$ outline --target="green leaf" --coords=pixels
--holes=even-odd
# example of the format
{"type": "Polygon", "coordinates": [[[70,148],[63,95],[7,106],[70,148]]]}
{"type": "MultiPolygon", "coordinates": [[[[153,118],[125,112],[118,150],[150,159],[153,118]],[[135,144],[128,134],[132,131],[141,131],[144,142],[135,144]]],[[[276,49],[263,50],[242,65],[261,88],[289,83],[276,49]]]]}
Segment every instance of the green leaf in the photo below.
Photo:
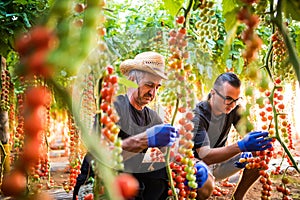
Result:
{"type": "Polygon", "coordinates": [[[299,0],[284,0],[282,1],[283,5],[283,10],[287,18],[291,18],[290,17],[294,20],[300,21],[300,17],[299,12],[300,14],[300,4],[299,0]]]}
{"type": "Polygon", "coordinates": [[[138,88],[138,86],[135,82],[131,81],[126,78],[122,77],[119,77],[118,79],[118,83],[130,88],[138,88]]]}
{"type": "Polygon", "coordinates": [[[238,23],[236,23],[230,31],[229,30],[226,38],[226,41],[224,47],[223,54],[222,58],[223,56],[223,60],[226,60],[229,54],[231,49],[231,45],[235,38],[238,25],[238,23]]]}
{"type": "Polygon", "coordinates": [[[244,65],[244,61],[243,57],[239,57],[239,59],[237,61],[237,70],[236,70],[238,74],[241,74],[243,70],[244,65]]]}
{"type": "Polygon", "coordinates": [[[197,10],[201,2],[202,1],[195,1],[193,7],[194,12],[196,10],[197,10]]]}
{"type": "Polygon", "coordinates": [[[237,4],[236,0],[223,0],[222,3],[223,16],[224,16],[229,12],[233,11],[236,7],[232,5],[237,5],[237,4]]]}
{"type": "Polygon", "coordinates": [[[180,8],[183,6],[184,0],[163,0],[164,5],[164,9],[166,9],[170,15],[175,16],[180,8]]]}
{"type": "Polygon", "coordinates": [[[225,24],[224,24],[226,32],[227,32],[233,28],[238,22],[237,21],[237,10],[232,10],[231,12],[227,12],[224,16],[225,20],[225,24]]]}
{"type": "Polygon", "coordinates": [[[295,32],[296,36],[296,41],[295,39],[296,43],[296,49],[298,53],[299,56],[300,52],[300,30],[298,30],[295,32]]]}

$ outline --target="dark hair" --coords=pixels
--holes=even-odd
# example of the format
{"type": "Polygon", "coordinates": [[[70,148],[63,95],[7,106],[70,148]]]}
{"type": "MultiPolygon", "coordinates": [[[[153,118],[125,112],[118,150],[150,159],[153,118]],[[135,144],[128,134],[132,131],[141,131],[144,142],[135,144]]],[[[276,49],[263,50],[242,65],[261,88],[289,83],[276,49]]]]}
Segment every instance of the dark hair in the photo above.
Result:
{"type": "Polygon", "coordinates": [[[222,85],[226,82],[227,82],[232,86],[236,88],[239,88],[241,86],[241,82],[239,78],[238,78],[236,74],[229,72],[225,72],[227,73],[223,73],[218,76],[214,83],[214,88],[218,88],[222,87],[222,85]]]}
{"type": "MultiPolygon", "coordinates": [[[[220,89],[225,82],[227,82],[232,86],[236,88],[239,88],[241,86],[241,82],[239,78],[238,78],[236,74],[230,72],[227,72],[220,74],[217,78],[214,83],[214,87],[212,88],[220,89]]],[[[211,97],[211,93],[209,93],[207,99],[209,100],[211,97]]]]}

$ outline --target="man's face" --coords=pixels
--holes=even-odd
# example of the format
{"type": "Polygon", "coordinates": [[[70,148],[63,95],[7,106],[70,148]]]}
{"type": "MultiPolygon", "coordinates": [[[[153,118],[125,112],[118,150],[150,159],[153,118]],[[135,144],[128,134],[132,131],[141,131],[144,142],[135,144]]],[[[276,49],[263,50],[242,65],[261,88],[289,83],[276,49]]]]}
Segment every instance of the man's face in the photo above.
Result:
{"type": "Polygon", "coordinates": [[[138,88],[134,90],[133,94],[133,98],[136,103],[141,107],[142,107],[148,104],[155,98],[157,90],[161,85],[161,78],[152,74],[149,73],[145,73],[144,77],[138,83],[138,88]]]}
{"type": "Polygon", "coordinates": [[[222,87],[218,89],[219,88],[212,89],[212,95],[214,95],[213,100],[213,110],[216,111],[214,112],[219,114],[223,113],[227,114],[231,112],[235,107],[237,103],[237,101],[240,97],[240,88],[236,88],[232,86],[227,82],[225,82],[222,87]]]}

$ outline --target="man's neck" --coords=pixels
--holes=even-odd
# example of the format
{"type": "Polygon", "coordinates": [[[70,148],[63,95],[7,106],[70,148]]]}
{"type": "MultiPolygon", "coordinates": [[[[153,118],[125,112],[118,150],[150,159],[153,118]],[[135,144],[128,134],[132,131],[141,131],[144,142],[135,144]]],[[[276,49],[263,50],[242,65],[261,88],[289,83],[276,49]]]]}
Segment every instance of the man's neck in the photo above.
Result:
{"type": "Polygon", "coordinates": [[[137,101],[133,98],[132,94],[131,96],[128,96],[130,104],[137,110],[144,110],[142,109],[146,106],[142,106],[136,102],[137,101]]]}
{"type": "Polygon", "coordinates": [[[209,101],[209,104],[211,108],[211,113],[215,116],[219,116],[223,114],[223,113],[215,109],[214,108],[212,101],[209,101]]]}

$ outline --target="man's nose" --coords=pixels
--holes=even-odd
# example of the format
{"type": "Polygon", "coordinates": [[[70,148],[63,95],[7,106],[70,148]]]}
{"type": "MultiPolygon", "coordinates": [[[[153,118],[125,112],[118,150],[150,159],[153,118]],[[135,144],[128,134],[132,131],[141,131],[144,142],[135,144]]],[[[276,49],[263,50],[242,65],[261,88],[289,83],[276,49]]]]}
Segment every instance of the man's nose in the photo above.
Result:
{"type": "Polygon", "coordinates": [[[150,89],[148,93],[153,97],[157,94],[156,93],[157,89],[155,88],[151,88],[153,89],[150,89]]]}

